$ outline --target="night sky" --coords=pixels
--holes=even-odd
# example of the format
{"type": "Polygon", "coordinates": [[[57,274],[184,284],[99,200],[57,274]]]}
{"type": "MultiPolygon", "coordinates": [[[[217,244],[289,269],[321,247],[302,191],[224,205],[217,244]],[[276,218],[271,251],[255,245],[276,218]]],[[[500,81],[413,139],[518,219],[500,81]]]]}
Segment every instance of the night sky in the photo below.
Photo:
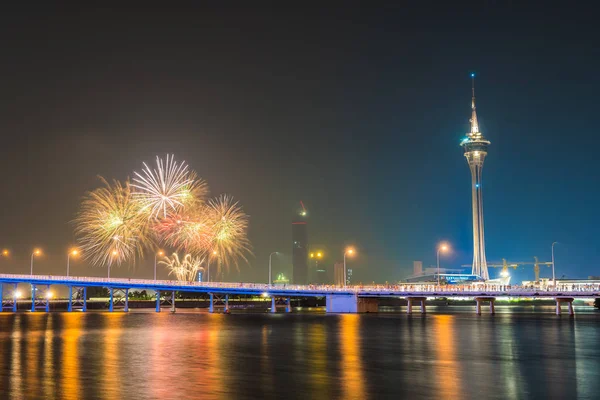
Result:
{"type": "MultiPolygon", "coordinates": [[[[64,274],[67,248],[74,243],[72,221],[83,193],[100,185],[96,176],[124,179],[159,154],[174,153],[208,181],[212,194],[229,193],[241,202],[251,218],[250,239],[255,250],[250,265],[228,275],[227,280],[266,281],[268,253],[278,250],[287,254],[274,261],[274,270],[291,275],[291,220],[302,199],[309,211],[309,241],[325,251],[329,265],[340,258],[345,245],[355,245],[360,255],[350,262],[357,282],[394,281],[411,273],[413,259],[433,266],[437,241],[448,240],[454,251],[442,259],[442,265],[456,267],[472,261],[470,174],[459,143],[470,125],[470,72],[477,72],[476,89],[480,129],[492,143],[484,168],[484,205],[488,263],[507,258],[514,261],[550,260],[551,243],[555,241],[557,276],[580,277],[600,275],[599,224],[600,167],[597,161],[600,52],[598,31],[592,8],[551,8],[543,2],[415,2],[410,6],[389,1],[376,6],[346,1],[324,7],[219,6],[196,8],[91,9],[51,6],[3,9],[0,15],[0,131],[2,136],[0,246],[12,249],[11,259],[0,259],[1,271],[28,273],[31,248],[38,245],[46,254],[34,266],[37,273],[64,274]]],[[[112,276],[152,277],[150,256],[132,269],[113,270],[112,276]]],[[[89,267],[77,260],[71,269],[81,275],[105,275],[105,269],[89,267]]],[[[533,278],[531,268],[517,277],[533,278]]]]}

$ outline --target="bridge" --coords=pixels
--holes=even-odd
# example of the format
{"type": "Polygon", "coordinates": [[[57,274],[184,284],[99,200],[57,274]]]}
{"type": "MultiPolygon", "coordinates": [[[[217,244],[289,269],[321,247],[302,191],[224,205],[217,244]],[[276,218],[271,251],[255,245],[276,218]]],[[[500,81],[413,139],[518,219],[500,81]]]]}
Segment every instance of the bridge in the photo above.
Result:
{"type": "Polygon", "coordinates": [[[494,304],[497,297],[541,299],[553,298],[556,302],[556,313],[560,314],[562,305],[567,304],[570,315],[574,314],[572,303],[574,299],[600,298],[600,284],[579,285],[559,284],[545,288],[501,285],[496,284],[474,283],[467,285],[434,285],[408,284],[338,287],[331,285],[271,285],[254,283],[200,282],[189,282],[161,280],[35,275],[0,274],[0,297],[2,304],[0,311],[9,311],[16,312],[19,297],[18,284],[26,284],[31,286],[31,311],[49,311],[51,286],[59,285],[67,287],[69,293],[68,300],[68,311],[78,310],[87,311],[87,288],[100,286],[109,290],[109,311],[114,311],[116,302],[123,302],[123,311],[129,311],[129,290],[150,290],[156,292],[156,311],[161,312],[161,306],[166,304],[170,306],[171,311],[175,312],[175,292],[201,293],[210,296],[209,312],[214,312],[215,298],[223,302],[225,312],[229,312],[229,295],[259,295],[271,298],[271,312],[276,312],[276,298],[285,299],[285,312],[291,312],[291,298],[326,297],[326,313],[339,313],[377,312],[379,299],[388,298],[404,298],[407,302],[407,313],[411,315],[414,304],[420,306],[421,314],[426,312],[426,299],[431,298],[467,298],[476,300],[476,313],[481,314],[481,305],[489,304],[490,313],[495,313],[494,304]],[[6,290],[8,296],[4,296],[6,290]]]}

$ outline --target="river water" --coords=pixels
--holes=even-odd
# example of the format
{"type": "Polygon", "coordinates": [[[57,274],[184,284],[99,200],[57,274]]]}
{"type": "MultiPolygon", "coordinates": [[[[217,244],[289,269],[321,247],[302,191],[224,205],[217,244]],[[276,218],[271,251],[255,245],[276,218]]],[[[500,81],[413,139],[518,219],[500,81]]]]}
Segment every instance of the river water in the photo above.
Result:
{"type": "Polygon", "coordinates": [[[579,313],[574,317],[553,315],[551,306],[542,313],[500,313],[494,316],[468,313],[430,313],[425,316],[390,313],[354,315],[326,315],[321,313],[289,314],[210,314],[203,312],[153,313],[149,312],[113,313],[0,313],[0,399],[251,399],[255,398],[326,399],[379,399],[383,398],[438,399],[600,399],[600,313],[579,313]]]}

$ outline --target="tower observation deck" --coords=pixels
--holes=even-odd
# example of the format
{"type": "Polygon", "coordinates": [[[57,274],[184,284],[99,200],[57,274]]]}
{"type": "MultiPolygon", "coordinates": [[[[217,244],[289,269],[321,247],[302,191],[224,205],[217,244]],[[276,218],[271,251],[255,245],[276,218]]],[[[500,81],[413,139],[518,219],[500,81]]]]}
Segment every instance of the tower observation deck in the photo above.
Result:
{"type": "Polygon", "coordinates": [[[484,225],[482,189],[482,171],[484,162],[490,143],[483,135],[480,131],[477,118],[475,101],[474,80],[475,75],[471,73],[472,83],[472,113],[470,121],[471,130],[461,142],[471,173],[472,181],[472,209],[473,231],[473,240],[474,252],[472,270],[472,274],[480,276],[483,280],[488,280],[489,276],[485,252],[484,225]]]}

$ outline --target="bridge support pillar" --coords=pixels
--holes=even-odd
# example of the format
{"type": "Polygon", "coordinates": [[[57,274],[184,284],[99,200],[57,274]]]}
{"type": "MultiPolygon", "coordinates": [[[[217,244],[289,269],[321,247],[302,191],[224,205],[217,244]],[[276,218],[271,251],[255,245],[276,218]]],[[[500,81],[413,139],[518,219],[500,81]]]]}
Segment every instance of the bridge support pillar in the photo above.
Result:
{"type": "Polygon", "coordinates": [[[82,312],[86,312],[87,310],[87,287],[83,287],[83,299],[82,312]]]}
{"type": "Polygon", "coordinates": [[[229,297],[227,293],[225,296],[225,302],[224,311],[225,313],[229,313],[229,297]]]}
{"type": "Polygon", "coordinates": [[[292,309],[291,308],[291,300],[289,296],[286,300],[286,313],[291,313],[292,309]]]}
{"type": "Polygon", "coordinates": [[[413,304],[420,304],[420,310],[422,314],[426,314],[426,307],[425,303],[426,299],[425,297],[408,297],[406,298],[407,302],[407,313],[408,315],[412,314],[412,308],[413,304]]]}
{"type": "Polygon", "coordinates": [[[175,291],[172,291],[171,294],[171,312],[174,313],[176,312],[175,299],[175,291]]]}
{"type": "Polygon", "coordinates": [[[18,284],[15,283],[13,287],[13,310],[12,308],[13,313],[15,313],[17,312],[18,302],[18,284]]]}
{"type": "Polygon", "coordinates": [[[358,313],[358,297],[353,294],[330,294],[326,296],[326,313],[358,313]]]}
{"type": "Polygon", "coordinates": [[[113,312],[114,307],[113,288],[109,288],[109,294],[110,292],[109,301],[109,312],[113,312]]]}
{"type": "Polygon", "coordinates": [[[45,308],[45,312],[47,313],[51,310],[49,310],[50,296],[50,285],[47,285],[46,294],[45,308]]]}
{"type": "Polygon", "coordinates": [[[69,286],[68,289],[69,294],[68,312],[72,312],[72,306],[73,300],[72,302],[73,294],[73,290],[72,286],[69,286]]]}
{"type": "Polygon", "coordinates": [[[270,312],[272,313],[276,313],[276,301],[274,296],[272,297],[271,298],[271,308],[270,312]]]}
{"type": "Polygon", "coordinates": [[[158,314],[161,310],[160,305],[160,295],[161,295],[159,290],[157,290],[156,293],[156,308],[155,310],[158,314]]]}
{"type": "Polygon", "coordinates": [[[15,314],[17,311],[18,297],[18,284],[14,283],[15,284],[4,284],[0,283],[0,313],[6,310],[11,311],[15,314]],[[12,287],[12,293],[8,293],[7,300],[3,297],[5,293],[4,286],[12,287]]]}
{"type": "Polygon", "coordinates": [[[210,293],[209,296],[210,297],[209,302],[210,300],[209,309],[209,313],[213,313],[214,311],[214,304],[213,299],[214,301],[214,297],[213,293],[210,293]]]}
{"type": "Polygon", "coordinates": [[[477,297],[475,298],[476,304],[476,313],[477,315],[481,315],[481,304],[485,302],[489,302],[490,312],[490,314],[494,315],[495,313],[495,308],[494,304],[495,302],[495,298],[493,297],[477,297]]]}
{"type": "Polygon", "coordinates": [[[569,314],[570,316],[574,316],[573,300],[575,300],[573,298],[563,297],[558,297],[554,300],[556,300],[556,315],[560,315],[561,313],[561,309],[562,303],[567,303],[568,305],[569,314]]]}
{"type": "Polygon", "coordinates": [[[32,301],[31,308],[31,312],[35,312],[36,291],[36,285],[32,284],[31,287],[32,296],[31,294],[32,301]]]}
{"type": "Polygon", "coordinates": [[[123,312],[129,312],[129,289],[125,289],[124,308],[123,312]]]}

